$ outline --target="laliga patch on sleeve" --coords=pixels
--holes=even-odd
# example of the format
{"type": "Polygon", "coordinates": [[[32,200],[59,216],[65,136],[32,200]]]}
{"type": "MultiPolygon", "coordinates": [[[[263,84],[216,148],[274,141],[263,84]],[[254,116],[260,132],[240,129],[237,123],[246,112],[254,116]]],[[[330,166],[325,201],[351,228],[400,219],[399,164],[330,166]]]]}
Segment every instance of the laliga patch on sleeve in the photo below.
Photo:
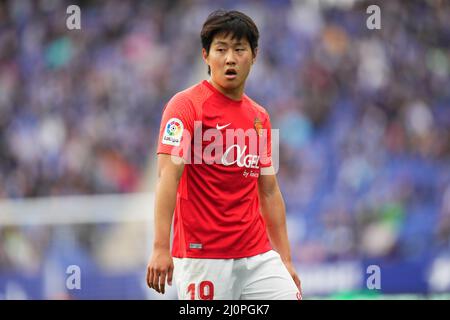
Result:
{"type": "Polygon", "coordinates": [[[183,124],[181,120],[177,118],[171,118],[167,123],[165,127],[164,133],[162,139],[162,144],[170,145],[175,146],[180,146],[182,135],[184,128],[183,124]]]}

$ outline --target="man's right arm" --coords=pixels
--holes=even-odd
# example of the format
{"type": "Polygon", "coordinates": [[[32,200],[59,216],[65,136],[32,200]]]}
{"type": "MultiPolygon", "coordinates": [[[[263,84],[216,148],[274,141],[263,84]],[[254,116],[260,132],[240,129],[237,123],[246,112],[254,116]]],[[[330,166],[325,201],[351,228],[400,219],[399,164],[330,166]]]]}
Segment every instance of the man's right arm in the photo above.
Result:
{"type": "Polygon", "coordinates": [[[170,250],[170,235],[173,215],[176,203],[177,188],[184,169],[184,164],[181,158],[165,154],[158,154],[158,179],[156,188],[154,222],[154,238],[153,251],[147,269],[147,283],[149,287],[155,289],[156,291],[164,294],[166,278],[169,285],[172,285],[172,277],[174,268],[170,250]]]}

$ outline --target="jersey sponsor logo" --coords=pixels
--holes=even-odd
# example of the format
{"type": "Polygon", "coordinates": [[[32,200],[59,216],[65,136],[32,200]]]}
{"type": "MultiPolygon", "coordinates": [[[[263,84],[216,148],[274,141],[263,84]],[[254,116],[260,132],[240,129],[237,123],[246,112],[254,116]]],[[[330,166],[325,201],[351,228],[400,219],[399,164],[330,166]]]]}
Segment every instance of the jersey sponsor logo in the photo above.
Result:
{"type": "Polygon", "coordinates": [[[183,124],[181,120],[177,118],[172,118],[166,123],[164,134],[162,139],[162,143],[168,145],[176,146],[180,146],[182,136],[184,128],[183,124]]]}
{"type": "Polygon", "coordinates": [[[244,146],[242,149],[239,145],[235,144],[227,148],[222,157],[221,161],[223,165],[228,166],[235,164],[239,167],[252,168],[256,169],[259,168],[259,160],[260,156],[251,154],[245,155],[245,152],[248,146],[244,146]],[[236,159],[230,161],[229,159],[233,149],[236,149],[236,159]]]}
{"type": "Polygon", "coordinates": [[[249,177],[258,178],[260,174],[259,173],[258,171],[252,171],[248,172],[247,170],[244,170],[243,175],[245,178],[249,177]]]}
{"type": "Polygon", "coordinates": [[[219,126],[219,125],[217,122],[216,127],[217,130],[221,130],[229,126],[230,125],[232,124],[230,123],[229,123],[225,125],[219,126]]]}

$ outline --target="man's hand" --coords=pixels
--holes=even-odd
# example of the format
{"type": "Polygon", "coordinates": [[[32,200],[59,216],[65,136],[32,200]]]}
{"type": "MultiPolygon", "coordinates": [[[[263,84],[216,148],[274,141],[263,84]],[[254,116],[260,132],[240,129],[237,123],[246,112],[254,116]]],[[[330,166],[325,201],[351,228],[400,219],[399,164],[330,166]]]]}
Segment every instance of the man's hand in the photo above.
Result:
{"type": "Polygon", "coordinates": [[[154,250],[151,258],[149,263],[147,267],[147,283],[150,288],[152,288],[158,292],[164,294],[165,290],[166,276],[167,278],[167,282],[171,287],[174,267],[173,260],[170,254],[170,250],[154,250]]]}
{"type": "Polygon", "coordinates": [[[298,288],[300,293],[300,297],[302,297],[302,293],[301,282],[299,277],[292,263],[290,262],[284,262],[285,265],[288,271],[292,277],[295,283],[298,288]]]}

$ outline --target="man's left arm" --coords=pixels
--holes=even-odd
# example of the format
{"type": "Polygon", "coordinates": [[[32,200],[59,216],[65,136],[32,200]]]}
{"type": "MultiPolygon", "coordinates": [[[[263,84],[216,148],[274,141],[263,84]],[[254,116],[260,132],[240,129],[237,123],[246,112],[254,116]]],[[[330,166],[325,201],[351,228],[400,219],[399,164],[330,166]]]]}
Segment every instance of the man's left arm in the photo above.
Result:
{"type": "Polygon", "coordinates": [[[301,293],[301,282],[299,278],[292,262],[290,246],[288,238],[286,222],[285,207],[284,201],[272,166],[268,168],[262,168],[261,173],[258,179],[258,189],[260,201],[261,211],[266,224],[267,229],[270,240],[273,247],[280,255],[282,260],[300,291],[301,293]]]}

